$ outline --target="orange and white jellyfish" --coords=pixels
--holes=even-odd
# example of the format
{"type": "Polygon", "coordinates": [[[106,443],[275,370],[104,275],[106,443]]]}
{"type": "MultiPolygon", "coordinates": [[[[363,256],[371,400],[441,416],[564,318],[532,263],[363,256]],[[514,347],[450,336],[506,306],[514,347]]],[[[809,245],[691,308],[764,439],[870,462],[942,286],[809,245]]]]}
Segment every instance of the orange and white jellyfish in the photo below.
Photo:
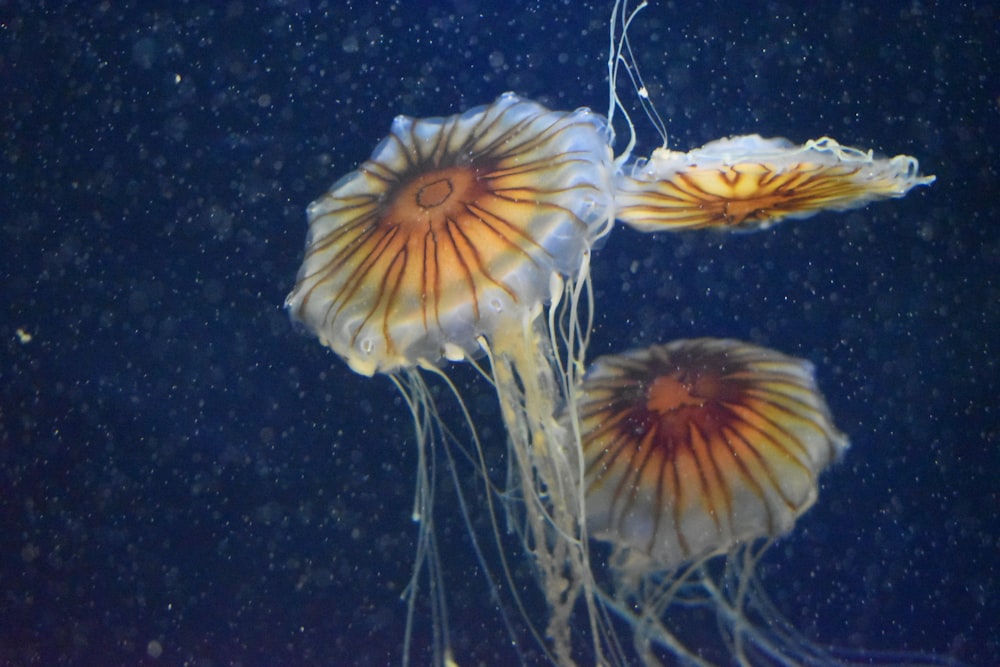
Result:
{"type": "Polygon", "coordinates": [[[616,548],[655,561],[660,568],[673,569],[694,560],[724,552],[739,542],[785,533],[816,499],[818,474],[846,448],[848,439],[838,432],[816,387],[811,364],[775,351],[732,340],[698,339],[678,341],[620,355],[603,356],[593,363],[580,390],[579,415],[582,431],[588,526],[592,537],[610,541],[616,548]]]}
{"type": "MultiPolygon", "coordinates": [[[[639,649],[651,643],[697,662],[673,637],[662,616],[676,595],[620,588],[630,584],[683,593],[708,555],[784,531],[816,495],[815,477],[841,443],[801,366],[744,351],[751,358],[737,376],[705,374],[702,385],[719,404],[734,396],[741,399],[724,409],[688,406],[678,384],[661,383],[646,403],[665,408],[680,400],[692,424],[715,424],[719,432],[775,438],[778,430],[790,429],[799,441],[817,423],[826,428],[827,453],[811,439],[801,460],[734,463],[704,483],[678,482],[672,496],[643,485],[644,476],[613,468],[602,477],[593,461],[613,462],[594,448],[589,421],[600,415],[581,383],[594,310],[589,270],[594,243],[610,232],[616,218],[647,231],[682,226],[763,226],[776,219],[827,208],[844,208],[876,196],[899,196],[924,181],[910,157],[885,161],[829,142],[798,150],[773,141],[741,140],[701,150],[713,159],[679,160],[663,150],[646,163],[632,162],[633,133],[625,150],[615,157],[610,119],[619,105],[615,82],[622,63],[628,64],[627,37],[612,28],[608,119],[587,109],[559,113],[508,92],[489,105],[446,118],[414,119],[400,115],[370,158],[310,205],[305,257],[286,305],[290,314],[362,375],[388,374],[405,397],[414,416],[420,464],[414,514],[421,528],[410,600],[409,632],[417,583],[426,572],[437,631],[434,662],[451,663],[443,579],[434,536],[431,458],[438,443],[460,446],[461,430],[442,424],[423,376],[440,376],[459,397],[441,367],[446,361],[475,363],[496,392],[508,441],[510,487],[496,491],[483,469],[484,504],[500,503],[520,536],[549,613],[543,628],[524,620],[548,658],[558,664],[627,662],[612,613],[630,620],[639,649]],[[793,417],[781,414],[780,389],[798,367],[798,393],[811,410],[793,417]],[[612,541],[619,555],[606,565],[592,563],[591,537],[612,541]],[[643,522],[656,543],[640,560],[634,539],[643,522]],[[672,513],[679,522],[672,535],[657,518],[672,513]],[[602,491],[600,481],[613,473],[615,491],[602,491]],[[607,567],[616,576],[616,588],[601,582],[607,567]],[[724,539],[694,535],[713,526],[724,539]],[[735,413],[744,421],[738,427],[721,419],[735,413]],[[662,571],[691,572],[690,576],[662,577],[662,571]],[[649,514],[629,520],[640,503],[649,514]],[[741,507],[717,513],[738,499],[741,507]]],[[[742,604],[712,590],[714,579],[699,584],[720,615],[739,628],[742,604]]],[[[732,462],[760,454],[765,445],[756,443],[728,453],[732,462]]],[[[709,435],[710,441],[689,441],[686,452],[729,441],[725,435],[709,435]]],[[[471,460],[477,460],[474,417],[467,410],[471,460]]],[[[739,645],[733,645],[737,661],[748,661],[739,645]]],[[[676,465],[686,476],[698,466],[676,465]]],[[[625,28],[635,13],[621,13],[625,28]]]]}
{"type": "MultiPolygon", "coordinates": [[[[531,549],[552,615],[547,630],[555,660],[570,661],[570,618],[579,597],[587,564],[578,458],[564,448],[566,438],[556,416],[575,387],[587,340],[577,307],[586,291],[591,246],[609,231],[613,221],[614,179],[610,132],[603,118],[586,109],[558,113],[509,93],[490,104],[450,118],[415,119],[398,116],[389,135],[368,160],[309,207],[310,226],[305,257],[295,286],[285,303],[292,314],[361,374],[391,373],[414,411],[421,456],[445,430],[432,423],[436,414],[419,371],[433,371],[442,360],[472,360],[486,353],[511,445],[518,508],[507,508],[524,519],[523,534],[531,549]]],[[[431,498],[424,496],[430,474],[421,470],[416,512],[424,528],[417,568],[426,565],[434,581],[438,568],[432,535],[431,498]]],[[[448,660],[449,648],[442,645],[437,659],[448,660]]]]}
{"type": "Polygon", "coordinates": [[[743,567],[757,540],[776,538],[792,528],[796,519],[816,501],[819,474],[847,448],[847,438],[837,430],[815,382],[812,363],[735,340],[705,339],[678,341],[596,359],[581,384],[579,406],[589,536],[612,544],[611,566],[615,575],[611,606],[634,621],[636,653],[650,657],[656,644],[694,661],[693,653],[662,619],[662,611],[678,599],[710,610],[737,660],[750,663],[747,652],[769,654],[769,659],[792,664],[802,656],[805,644],[776,646],[776,641],[745,621],[747,598],[753,570],[743,567]],[[733,556],[728,571],[719,576],[704,564],[717,555],[733,556]]]}
{"type": "Polygon", "coordinates": [[[917,160],[902,154],[890,159],[876,159],[871,151],[863,151],[842,145],[828,136],[797,146],[782,138],[763,138],[758,135],[745,135],[713,141],[688,153],[657,148],[649,160],[637,160],[619,175],[616,198],[618,219],[640,231],[650,232],[709,227],[749,230],[766,228],[782,220],[809,217],[825,210],[845,210],[860,207],[872,201],[904,196],[912,187],[932,183],[934,176],[920,176],[917,160]]]}

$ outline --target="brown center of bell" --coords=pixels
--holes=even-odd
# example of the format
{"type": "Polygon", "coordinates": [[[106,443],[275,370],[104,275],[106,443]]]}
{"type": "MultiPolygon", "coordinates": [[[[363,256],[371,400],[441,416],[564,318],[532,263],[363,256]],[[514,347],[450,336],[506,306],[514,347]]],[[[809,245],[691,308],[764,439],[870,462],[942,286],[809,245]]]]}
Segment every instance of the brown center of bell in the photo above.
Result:
{"type": "Polygon", "coordinates": [[[416,195],[416,201],[419,206],[426,209],[436,207],[446,202],[453,192],[453,187],[450,179],[446,177],[442,177],[432,182],[422,185],[416,195]]]}
{"type": "Polygon", "coordinates": [[[476,201],[486,190],[479,181],[475,170],[467,167],[447,167],[427,171],[402,184],[393,195],[385,211],[384,219],[388,224],[408,226],[425,225],[439,229],[449,221],[461,220],[469,204],[476,201]]]}
{"type": "Polygon", "coordinates": [[[665,414],[687,406],[697,407],[704,405],[704,399],[692,394],[693,387],[687,383],[683,382],[673,375],[661,375],[655,379],[648,389],[646,407],[651,411],[661,414],[665,414]]]}
{"type": "Polygon", "coordinates": [[[729,225],[738,226],[747,221],[751,222],[764,221],[780,209],[781,197],[773,195],[771,196],[760,196],[747,199],[733,199],[722,202],[722,214],[729,225]]]}

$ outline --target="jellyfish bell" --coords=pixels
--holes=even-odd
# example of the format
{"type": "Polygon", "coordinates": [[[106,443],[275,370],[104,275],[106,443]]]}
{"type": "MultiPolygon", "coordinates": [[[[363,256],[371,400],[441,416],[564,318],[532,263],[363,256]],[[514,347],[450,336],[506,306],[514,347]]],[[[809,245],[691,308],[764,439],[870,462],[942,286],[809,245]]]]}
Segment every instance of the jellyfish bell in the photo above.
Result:
{"type": "Polygon", "coordinates": [[[825,404],[815,385],[811,363],[734,340],[694,339],[600,358],[593,363],[579,391],[588,527],[593,537],[612,542],[617,548],[644,555],[660,569],[674,569],[685,562],[728,551],[737,543],[784,534],[816,499],[818,474],[847,447],[847,439],[834,427],[825,404]]]}
{"type": "Polygon", "coordinates": [[[902,197],[914,187],[932,183],[935,177],[920,175],[917,159],[906,155],[898,155],[890,159],[876,158],[872,152],[844,146],[828,136],[796,146],[784,138],[763,138],[758,135],[746,135],[717,140],[686,153],[658,147],[649,160],[636,160],[619,175],[616,202],[618,219],[640,231],[649,232],[708,227],[717,227],[744,231],[766,228],[782,220],[809,217],[826,210],[849,210],[881,199],[902,197]]]}
{"type": "Polygon", "coordinates": [[[286,305],[291,314],[363,375],[479,355],[481,336],[493,337],[505,322],[536,312],[549,299],[550,275],[577,276],[586,249],[608,229],[613,177],[609,130],[602,118],[586,109],[558,113],[508,92],[492,103],[451,117],[422,119],[397,116],[390,133],[359,168],[341,179],[308,209],[309,227],[305,257],[286,305]]]}

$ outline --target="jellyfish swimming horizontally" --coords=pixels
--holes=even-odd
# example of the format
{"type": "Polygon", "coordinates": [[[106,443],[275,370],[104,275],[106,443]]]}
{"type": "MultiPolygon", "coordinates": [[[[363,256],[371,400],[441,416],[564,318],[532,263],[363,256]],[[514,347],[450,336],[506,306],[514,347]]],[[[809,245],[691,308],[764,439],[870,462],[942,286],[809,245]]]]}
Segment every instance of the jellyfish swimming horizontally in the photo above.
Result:
{"type": "MultiPolygon", "coordinates": [[[[431,459],[439,446],[464,446],[475,461],[480,445],[471,414],[466,444],[460,430],[441,423],[424,376],[440,377],[461,400],[442,367],[446,361],[474,363],[496,390],[508,443],[509,487],[497,490],[482,469],[483,498],[498,534],[497,503],[520,537],[549,614],[542,625],[528,618],[515,590],[509,593],[542,651],[555,664],[655,664],[669,655],[689,664],[709,664],[672,623],[667,610],[708,608],[717,619],[722,644],[738,664],[831,664],[834,659],[767,615],[766,596],[754,585],[753,564],[769,541],[787,531],[816,498],[818,474],[846,448],[847,440],[834,426],[807,362],[734,340],[697,339],[601,359],[585,376],[586,352],[594,310],[589,270],[593,246],[620,220],[644,232],[694,227],[759,228],[776,221],[903,195],[913,187],[931,182],[907,155],[884,160],[826,138],[800,146],[754,136],[731,138],[685,154],[659,148],[648,161],[613,154],[610,120],[587,109],[559,113],[507,92],[491,104],[445,118],[414,119],[400,115],[370,158],[311,205],[305,257],[286,305],[290,314],[362,375],[385,374],[399,387],[414,416],[419,458],[415,512],[421,526],[402,657],[407,662],[417,586],[425,575],[436,627],[433,661],[441,665],[455,662],[447,631],[446,593],[434,535],[431,459]],[[591,540],[609,544],[612,556],[602,559],[591,540]],[[631,630],[631,649],[620,635],[623,624],[631,630]]],[[[611,74],[611,116],[617,103],[614,64],[611,74]]],[[[612,60],[620,58],[622,42],[612,39],[612,60]]]]}

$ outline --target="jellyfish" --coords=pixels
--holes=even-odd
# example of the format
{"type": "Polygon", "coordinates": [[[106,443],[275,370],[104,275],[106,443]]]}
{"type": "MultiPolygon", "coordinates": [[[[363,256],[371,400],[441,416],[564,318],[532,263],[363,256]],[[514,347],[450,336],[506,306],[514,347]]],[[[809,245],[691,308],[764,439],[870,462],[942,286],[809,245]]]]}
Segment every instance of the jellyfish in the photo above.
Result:
{"type": "MultiPolygon", "coordinates": [[[[369,159],[308,208],[310,225],[305,258],[285,306],[296,318],[360,374],[390,373],[414,411],[420,450],[445,430],[432,423],[435,413],[419,370],[434,373],[439,362],[489,358],[488,377],[497,393],[511,445],[514,472],[510,496],[517,496],[522,535],[535,562],[551,615],[546,631],[556,661],[570,662],[570,620],[587,568],[579,462],[555,418],[577,383],[588,327],[582,324],[592,244],[609,232],[612,221],[614,174],[610,130],[603,118],[587,109],[559,113],[507,92],[491,104],[448,118],[413,119],[401,115],[369,159]]],[[[429,526],[431,499],[418,494],[416,514],[429,526]]],[[[438,569],[430,536],[421,539],[429,570],[438,569]]]]}
{"type": "Polygon", "coordinates": [[[745,622],[744,607],[751,570],[742,567],[755,542],[779,537],[791,529],[796,519],[816,501],[819,474],[845,451],[849,440],[836,429],[815,381],[813,364],[769,349],[734,340],[704,338],[678,341],[594,360],[581,385],[578,406],[582,437],[587,526],[591,538],[608,542],[615,550],[610,558],[616,577],[611,605],[634,619],[636,652],[649,658],[652,643],[664,644],[693,663],[699,661],[659,616],[675,600],[696,601],[718,616],[718,624],[740,663],[749,663],[743,643],[786,665],[801,659],[806,641],[776,646],[777,641],[745,622]],[[716,577],[706,563],[718,555],[733,555],[727,576],[716,577]]]}
{"type": "Polygon", "coordinates": [[[617,548],[643,554],[666,569],[725,550],[742,540],[783,534],[816,499],[818,474],[847,447],[847,438],[837,431],[814,381],[812,364],[767,349],[732,340],[700,339],[678,341],[629,353],[602,357],[593,363],[581,387],[579,404],[589,528],[593,537],[611,541],[617,548]]]}
{"type": "Polygon", "coordinates": [[[507,92],[492,103],[449,118],[416,119],[400,115],[368,161],[333,185],[327,194],[310,205],[306,256],[286,305],[290,312],[360,374],[389,373],[401,368],[434,365],[442,358],[455,361],[480,355],[484,334],[488,341],[511,333],[520,320],[533,320],[555,290],[551,277],[585,275],[590,245],[610,230],[613,197],[610,131],[603,119],[585,108],[569,113],[552,111],[507,92]]]}
{"type": "MultiPolygon", "coordinates": [[[[741,628],[746,586],[732,599],[709,566],[717,553],[744,554],[742,572],[750,573],[760,543],[786,531],[816,497],[816,476],[844,448],[804,363],[747,346],[706,341],[658,348],[649,358],[685,362],[653,384],[646,408],[678,411],[684,420],[670,423],[678,456],[672,490],[627,467],[636,455],[601,453],[592,422],[615,419],[583,379],[595,308],[590,272],[593,250],[619,220],[642,231],[705,226],[742,229],[764,226],[778,220],[900,195],[930,179],[918,175],[916,161],[904,156],[888,161],[825,139],[799,148],[774,140],[737,138],[682,155],[661,149],[648,160],[634,160],[635,130],[616,89],[622,67],[638,82],[626,30],[636,15],[614,5],[609,56],[609,110],[605,117],[588,109],[555,111],[512,93],[454,116],[419,119],[400,115],[369,158],[309,206],[305,256],[285,305],[292,317],[362,376],[385,375],[396,385],[412,413],[419,461],[413,514],[420,526],[414,569],[407,590],[406,662],[419,583],[428,585],[435,628],[434,663],[452,664],[445,585],[434,534],[433,461],[436,450],[457,447],[481,467],[479,475],[495,541],[501,543],[497,514],[503,514],[518,536],[548,612],[541,624],[530,619],[514,591],[514,604],[540,647],[553,664],[627,664],[615,615],[631,626],[639,656],[654,663],[651,644],[697,662],[663,620],[666,607],[696,589],[733,628],[741,628]],[[474,416],[447,375],[450,363],[472,364],[496,394],[506,438],[509,475],[505,488],[496,488],[484,465],[474,416]],[[462,409],[464,428],[444,424],[426,379],[443,382],[462,409]],[[622,111],[630,131],[626,147],[615,155],[613,126],[616,109],[622,111]],[[591,546],[595,538],[614,547],[607,563],[591,546]],[[699,462],[719,466],[700,481],[687,478],[699,472],[699,462]]],[[[742,662],[742,631],[733,631],[728,640],[742,662]]],[[[759,641],[767,656],[784,654],[776,642],[759,641]]],[[[511,578],[503,552],[501,574],[495,588],[511,578]]],[[[641,355],[626,363],[607,361],[597,368],[640,364],[641,355]]],[[[472,544],[485,570],[478,538],[472,544]]]]}
{"type": "Polygon", "coordinates": [[[757,134],[718,139],[690,152],[673,151],[663,147],[654,150],[649,160],[635,160],[619,175],[616,200],[618,219],[637,230],[647,232],[712,227],[746,231],[766,228],[782,220],[809,217],[825,210],[846,210],[863,206],[872,201],[903,196],[915,186],[931,184],[935,177],[920,175],[918,162],[910,156],[898,155],[890,159],[875,158],[875,153],[841,145],[834,139],[825,137],[796,146],[784,138],[763,138],[757,134]]]}

